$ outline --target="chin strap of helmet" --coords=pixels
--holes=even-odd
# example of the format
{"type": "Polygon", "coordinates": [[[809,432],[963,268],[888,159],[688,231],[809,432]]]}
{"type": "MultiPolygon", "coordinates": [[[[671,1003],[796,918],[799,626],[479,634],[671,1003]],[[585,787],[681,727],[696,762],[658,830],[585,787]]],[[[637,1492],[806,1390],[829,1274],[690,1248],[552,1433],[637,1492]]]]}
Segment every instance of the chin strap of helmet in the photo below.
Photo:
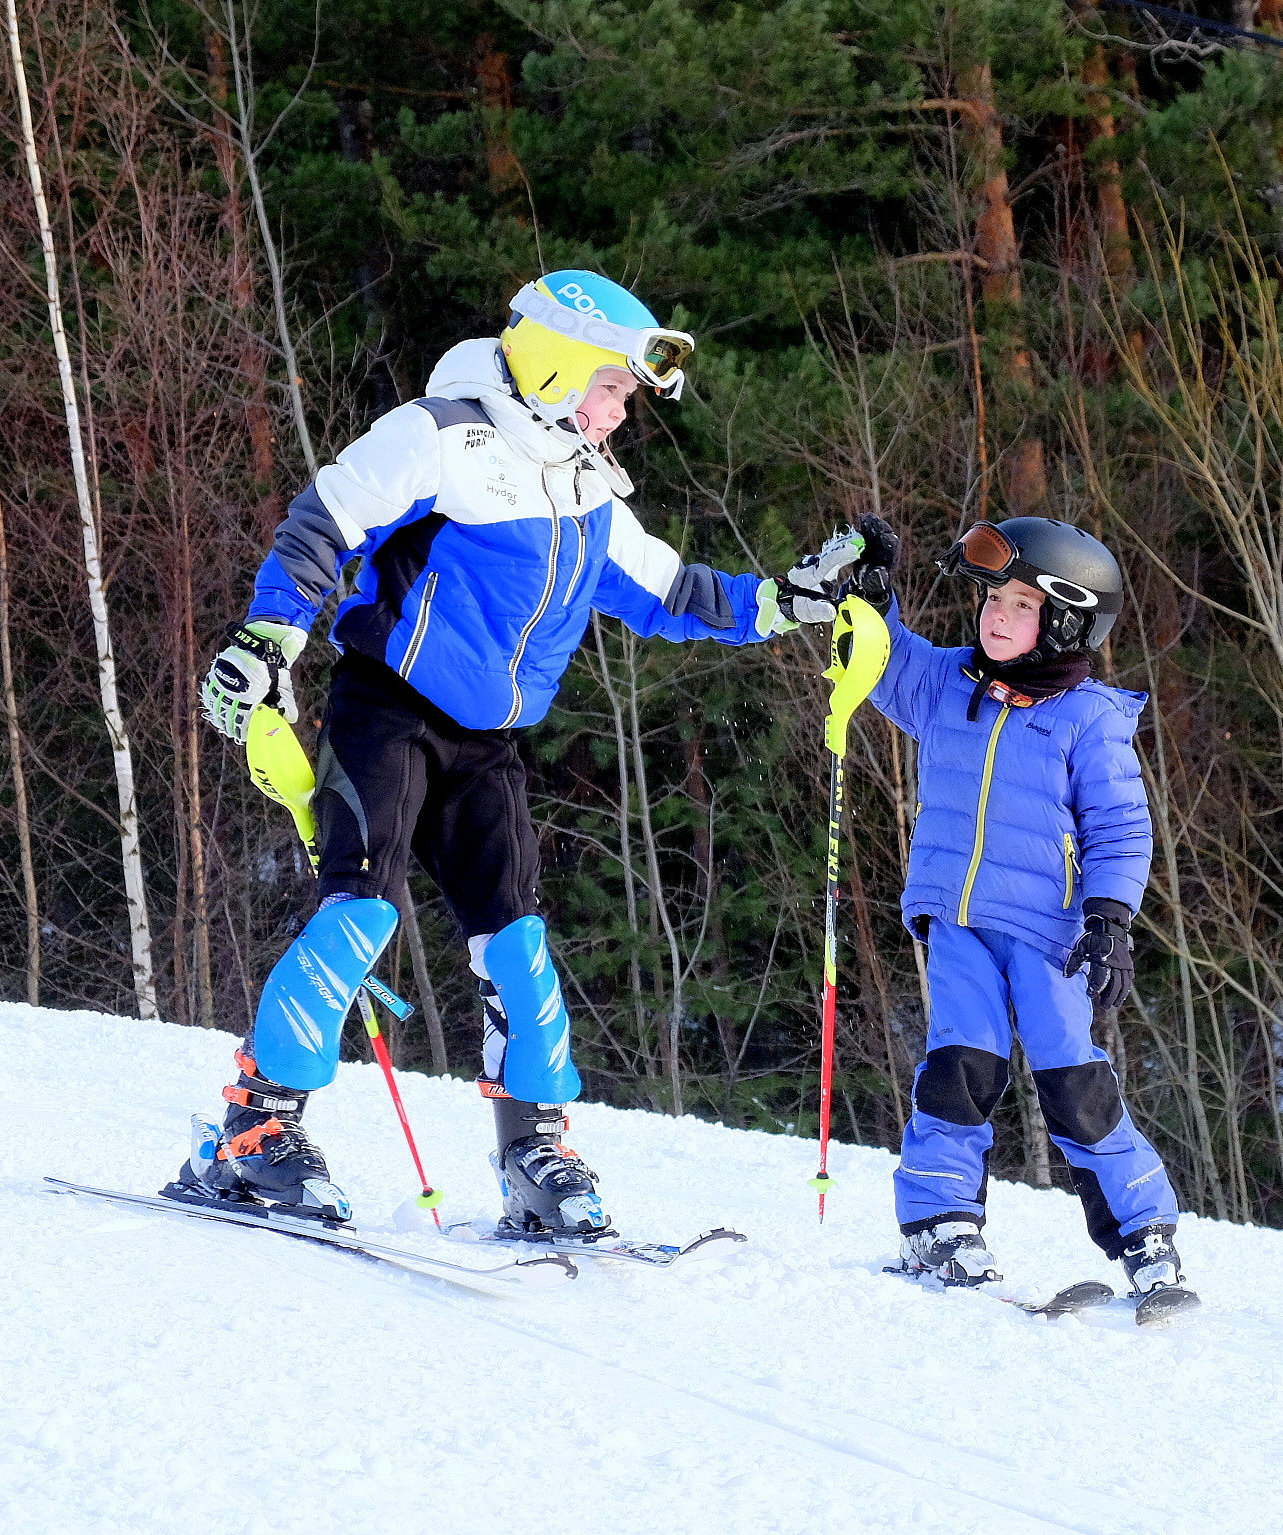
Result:
{"type": "Polygon", "coordinates": [[[498,359],[513,398],[525,408],[549,430],[561,429],[574,438],[578,450],[605,479],[612,493],[623,498],[630,496],[635,488],[630,477],[605,444],[598,446],[591,443],[584,434],[573,411],[568,416],[552,421],[536,413],[522,397],[515,380],[500,348],[498,359]]]}

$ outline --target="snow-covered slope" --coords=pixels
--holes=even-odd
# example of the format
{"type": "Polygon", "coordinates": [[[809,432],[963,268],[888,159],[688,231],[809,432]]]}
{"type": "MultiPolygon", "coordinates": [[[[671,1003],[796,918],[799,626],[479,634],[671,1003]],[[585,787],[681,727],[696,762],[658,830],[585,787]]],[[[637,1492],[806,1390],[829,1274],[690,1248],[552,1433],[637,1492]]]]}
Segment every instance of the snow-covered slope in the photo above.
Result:
{"type": "MultiPolygon", "coordinates": [[[[813,1143],[589,1105],[575,1109],[570,1139],[600,1172],[615,1218],[631,1234],[669,1238],[732,1223],[752,1238],[721,1270],[665,1275],[587,1263],[575,1284],[518,1302],[475,1295],[264,1233],[222,1228],[43,1192],[44,1174],[152,1193],[181,1163],[190,1112],[216,1109],[234,1041],[210,1031],[0,1005],[0,1205],[4,1213],[0,1337],[0,1529],[7,1535],[205,1535],[489,1535],[628,1535],[663,1531],[750,1535],[888,1530],[948,1535],[1075,1531],[1088,1535],[1197,1535],[1282,1529],[1283,1233],[1186,1219],[1179,1244],[1205,1309],[1174,1329],[1142,1333],[1125,1310],[1045,1323],[978,1293],[929,1293],[881,1271],[895,1247],[886,1152],[836,1147],[828,1222],[815,1223],[813,1143]]],[[[309,1109],[309,1123],[368,1229],[385,1232],[414,1179],[377,1068],[348,1066],[309,1109]]],[[[992,1188],[989,1236],[1015,1292],[1044,1295],[1077,1278],[1121,1279],[1090,1245],[1070,1197],[1002,1183],[992,1188]]],[[[488,1112],[470,1083],[406,1076],[401,1083],[433,1176],[457,1219],[494,1209],[488,1112]]]]}

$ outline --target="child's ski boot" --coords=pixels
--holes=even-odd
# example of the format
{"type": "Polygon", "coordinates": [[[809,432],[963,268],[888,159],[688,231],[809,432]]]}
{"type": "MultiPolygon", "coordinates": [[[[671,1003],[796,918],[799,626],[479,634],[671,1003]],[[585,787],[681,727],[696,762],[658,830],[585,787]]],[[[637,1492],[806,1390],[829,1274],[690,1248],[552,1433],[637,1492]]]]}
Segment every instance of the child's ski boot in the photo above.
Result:
{"type": "Polygon", "coordinates": [[[1175,1227],[1151,1224],[1125,1237],[1121,1260],[1135,1295],[1145,1295],[1161,1287],[1173,1287],[1183,1284],[1185,1275],[1181,1272],[1179,1255],[1171,1241],[1175,1227]]]}
{"type": "Polygon", "coordinates": [[[615,1234],[595,1190],[596,1175],[559,1140],[567,1125],[563,1105],[538,1104],[511,1098],[496,1083],[481,1082],[482,1093],[493,1102],[498,1150],[490,1156],[503,1197],[504,1214],[498,1228],[501,1235],[520,1235],[536,1240],[588,1242],[615,1234]]]}
{"type": "Polygon", "coordinates": [[[1174,1226],[1156,1224],[1142,1228],[1126,1236],[1120,1258],[1132,1286],[1131,1297],[1137,1299],[1136,1318],[1138,1324],[1146,1325],[1166,1322],[1181,1312],[1197,1308],[1201,1303],[1196,1293],[1186,1287],[1178,1253],[1173,1244],[1174,1226]]]}
{"type": "Polygon", "coordinates": [[[161,1192],[173,1198],[200,1197],[239,1201],[264,1201],[298,1214],[332,1220],[349,1220],[352,1211],[346,1197],[331,1183],[323,1154],[309,1139],[299,1122],[309,1094],[285,1088],[258,1076],[254,1061],[238,1050],[236,1060],[242,1071],[237,1083],[223,1090],[229,1105],[222,1130],[199,1115],[192,1118],[192,1150],[177,1179],[161,1192]]]}
{"type": "Polygon", "coordinates": [[[914,1275],[931,1274],[947,1286],[973,1286],[1002,1279],[996,1270],[996,1261],[986,1248],[977,1222],[970,1218],[951,1216],[912,1234],[903,1235],[901,1241],[901,1258],[904,1271],[914,1275]]]}

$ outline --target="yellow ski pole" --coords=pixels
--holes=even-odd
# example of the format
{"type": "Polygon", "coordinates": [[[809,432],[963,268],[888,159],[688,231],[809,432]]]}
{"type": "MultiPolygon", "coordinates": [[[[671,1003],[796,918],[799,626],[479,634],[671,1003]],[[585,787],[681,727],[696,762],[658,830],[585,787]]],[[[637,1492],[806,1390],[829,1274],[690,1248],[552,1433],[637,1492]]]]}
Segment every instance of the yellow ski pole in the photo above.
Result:
{"type": "Polygon", "coordinates": [[[865,700],[882,675],[889,660],[890,640],[884,620],[866,601],[850,595],[840,602],[832,629],[831,665],[821,674],[833,683],[825,726],[825,743],[830,756],[830,782],[822,1007],[822,1051],[820,1084],[819,1171],[808,1183],[819,1192],[819,1221],[824,1220],[826,1195],[832,1183],[827,1171],[835,1045],[837,978],[837,914],[840,831],[844,804],[844,767],[850,718],[859,704],[865,700]]]}
{"type": "MultiPolygon", "coordinates": [[[[247,736],[247,763],[254,782],[266,796],[290,810],[315,876],[319,862],[315,819],[312,806],[316,775],[290,724],[278,711],[260,703],[251,714],[247,736]]],[[[437,1226],[441,1224],[436,1207],[444,1197],[427,1180],[399,1090],[395,1081],[391,1059],[372,1003],[363,985],[357,992],[358,1009],[377,1060],[385,1078],[421,1184],[417,1204],[431,1209],[437,1226]]]]}

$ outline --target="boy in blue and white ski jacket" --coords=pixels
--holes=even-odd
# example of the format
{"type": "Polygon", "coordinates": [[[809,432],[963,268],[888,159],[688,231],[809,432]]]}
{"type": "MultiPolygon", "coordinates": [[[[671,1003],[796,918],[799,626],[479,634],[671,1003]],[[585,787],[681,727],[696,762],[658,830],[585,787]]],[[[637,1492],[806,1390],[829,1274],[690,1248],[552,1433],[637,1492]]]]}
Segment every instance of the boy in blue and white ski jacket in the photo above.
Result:
{"type": "Polygon", "coordinates": [[[355,591],[341,606],[330,634],[336,648],[380,661],[467,729],[499,729],[532,725],[544,718],[593,612],[619,618],[640,635],[679,640],[710,637],[734,646],[760,641],[757,576],[730,576],[683,562],[671,547],[645,530],[596,465],[585,462],[576,437],[540,422],[511,392],[498,343],[493,339],[463,342],[444,356],[429,381],[426,398],[395,408],[340,454],[292,504],[258,576],[249,616],[308,629],[348,559],[362,560],[355,591]]]}
{"type": "Polygon", "coordinates": [[[340,606],[330,636],[338,654],[317,755],[320,911],[282,958],[264,987],[223,1128],[201,1131],[179,1182],[214,1196],[244,1192],[341,1216],[346,1206],[298,1121],[308,1093],[334,1079],[342,1016],[393,931],[411,853],[435,879],[465,935],[484,999],[483,1092],[494,1104],[505,1219],[514,1231],[599,1236],[609,1225],[586,1167],[560,1144],[563,1105],[581,1088],[571,1057],[570,1025],[538,908],[539,858],[515,731],[543,720],[594,612],[620,619],[639,635],[743,645],[834,615],[830,586],[858,549],[858,540],[835,540],[781,583],[690,564],[642,527],[624,499],[632,486],[605,446],[639,383],[676,399],[692,338],[661,327],[632,294],[594,273],[561,271],[522,288],[503,336],[458,344],[436,366],[425,397],[392,410],[336,458],[292,504],[258,573],[249,616],[214,662],[202,694],[212,723],[240,742],[259,703],[273,703],[295,718],[289,668],[346,562],[360,560],[354,591],[340,606]]]}
{"type": "Polygon", "coordinates": [[[973,529],[940,564],[975,581],[985,596],[975,646],[938,648],[905,626],[888,588],[898,540],[874,518],[861,524],[867,546],[856,584],[885,592],[891,659],[869,701],[917,742],[918,800],[902,907],[905,926],[928,945],[929,1032],[894,1182],[905,1265],[959,1283],[977,1283],[995,1274],[982,1238],[992,1115],[1008,1084],[1013,1020],[1029,1062],[1050,1136],[1065,1156],[1093,1239],[1112,1258],[1122,1258],[1139,1290],[1177,1283],[1175,1195],[1159,1157],[1132,1122],[1106,1055],[1091,1039],[1092,997],[1116,1007],[1131,989],[1130,926],[1146,889],[1153,839],[1140,767],[1132,741],[1146,697],[1091,680],[1088,650],[1107,634],[1121,601],[1121,578],[1105,546],[1063,523],[1023,517],[973,529]]]}

